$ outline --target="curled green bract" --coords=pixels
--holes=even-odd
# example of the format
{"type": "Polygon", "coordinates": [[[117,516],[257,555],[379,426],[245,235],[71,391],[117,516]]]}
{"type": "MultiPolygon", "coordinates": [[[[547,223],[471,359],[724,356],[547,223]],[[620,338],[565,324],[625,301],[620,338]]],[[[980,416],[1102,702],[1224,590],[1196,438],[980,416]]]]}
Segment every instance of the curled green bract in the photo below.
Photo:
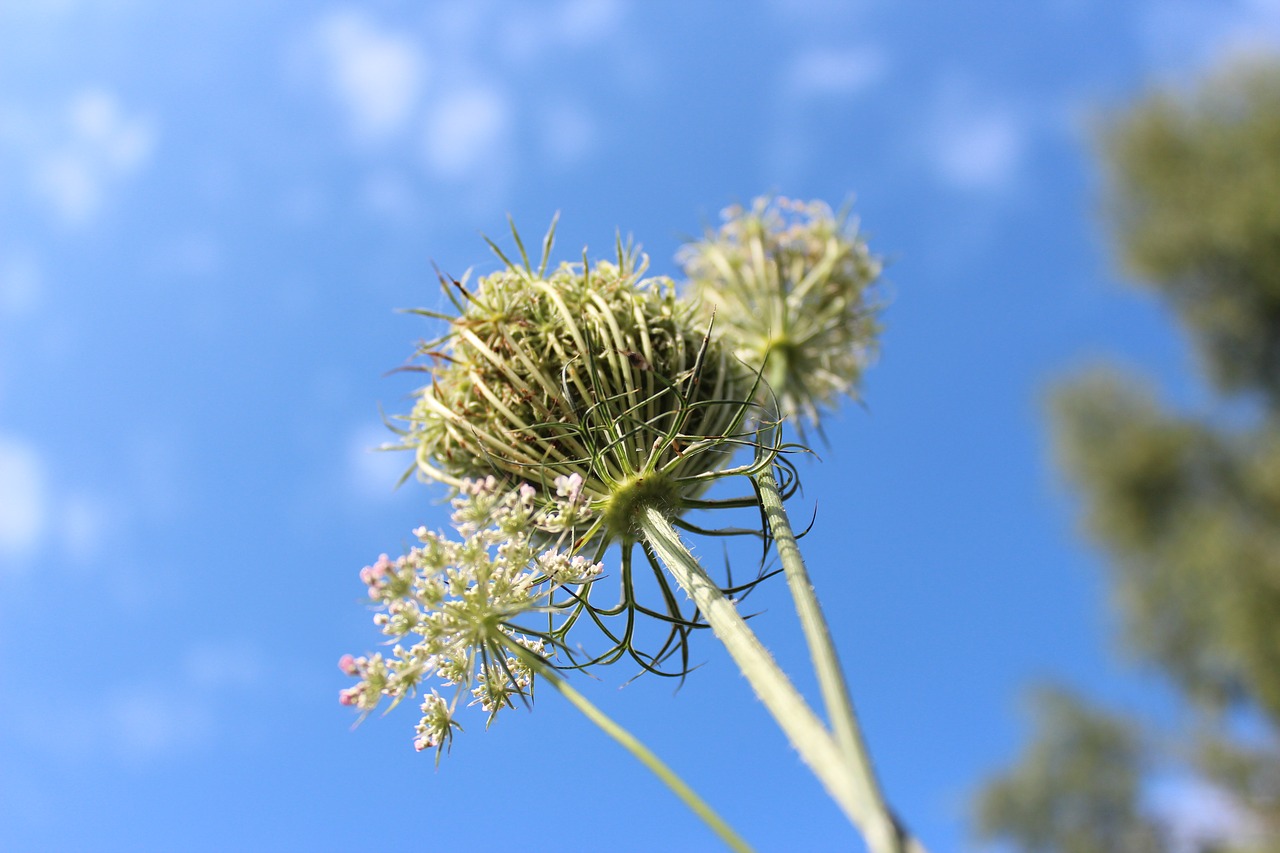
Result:
{"type": "Polygon", "coordinates": [[[506,268],[481,278],[473,288],[448,278],[442,281],[457,310],[443,336],[420,347],[430,382],[419,390],[403,440],[416,454],[417,470],[424,476],[456,487],[465,479],[492,475],[509,482],[528,482],[546,499],[558,488],[578,488],[597,512],[590,528],[574,532],[580,541],[606,542],[631,536],[636,511],[656,506],[677,515],[727,465],[734,450],[745,441],[753,378],[709,332],[712,323],[692,302],[678,298],[669,278],[644,278],[644,260],[621,245],[615,262],[564,264],[547,274],[544,267],[507,263],[506,268]]]}

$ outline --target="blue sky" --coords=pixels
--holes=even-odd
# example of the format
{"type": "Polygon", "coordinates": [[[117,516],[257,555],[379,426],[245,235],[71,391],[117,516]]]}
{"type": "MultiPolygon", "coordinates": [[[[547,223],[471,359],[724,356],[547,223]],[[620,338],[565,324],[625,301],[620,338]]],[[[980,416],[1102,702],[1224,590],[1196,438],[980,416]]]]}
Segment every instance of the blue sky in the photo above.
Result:
{"type": "MultiPolygon", "coordinates": [[[[386,375],[430,329],[393,309],[440,303],[430,262],[454,272],[495,268],[478,234],[502,235],[507,213],[534,234],[561,210],[560,258],[610,246],[616,228],[638,238],[658,273],[675,275],[674,250],[731,204],[770,191],[839,203],[851,194],[872,248],[888,259],[883,357],[866,378],[866,408],[850,407],[828,422],[823,462],[802,464],[806,492],[795,514],[818,519],[805,548],[891,801],[936,852],[965,848],[964,801],[979,778],[1013,754],[1021,740],[1018,692],[1031,678],[1060,678],[1111,705],[1169,720],[1174,707],[1160,683],[1116,661],[1098,557],[1075,537],[1070,499],[1049,463],[1041,405],[1050,380],[1111,354],[1157,378],[1168,396],[1192,408],[1207,404],[1168,313],[1118,280],[1097,218],[1099,177],[1088,156],[1089,123],[1154,82],[1186,80],[1226,55],[1280,42],[1280,4],[1266,0],[1056,0],[1039,3],[742,2],[162,3],[146,0],[0,0],[0,652],[0,831],[11,850],[313,850],[376,846],[582,850],[707,850],[712,837],[630,759],[551,693],[487,731],[472,724],[437,770],[411,747],[414,713],[407,707],[352,730],[336,658],[377,644],[355,572],[421,524],[445,524],[439,493],[416,483],[392,490],[403,459],[368,452],[385,439],[378,410],[404,411],[413,379],[386,375]]],[[[855,837],[798,762],[718,647],[707,640],[694,653],[703,664],[682,690],[614,668],[578,685],[663,755],[761,850],[850,849],[855,837]]],[[[752,597],[758,631],[811,695],[803,647],[780,582],[752,597]]]]}

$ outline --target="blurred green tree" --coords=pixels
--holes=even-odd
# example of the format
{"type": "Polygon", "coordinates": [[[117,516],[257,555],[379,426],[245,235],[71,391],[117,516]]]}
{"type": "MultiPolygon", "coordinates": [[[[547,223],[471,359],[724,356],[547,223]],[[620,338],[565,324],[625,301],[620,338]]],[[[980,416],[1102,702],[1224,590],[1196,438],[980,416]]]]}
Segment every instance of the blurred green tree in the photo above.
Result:
{"type": "Polygon", "coordinates": [[[1238,830],[1223,837],[1180,841],[1181,848],[1205,851],[1280,851],[1280,443],[1280,62],[1255,60],[1215,74],[1191,93],[1160,91],[1107,122],[1099,146],[1108,177],[1110,219],[1126,270],[1170,305],[1189,336],[1218,405],[1198,416],[1173,412],[1159,401],[1147,382],[1110,367],[1097,368],[1056,388],[1051,413],[1059,462],[1081,496],[1087,530],[1107,554],[1128,646],[1167,675],[1197,713],[1194,734],[1176,739],[1194,748],[1161,749],[1161,738],[1139,736],[1140,725],[1095,711],[1065,693],[1044,693],[1033,709],[1037,732],[1015,765],[986,784],[974,803],[977,834],[1022,850],[1079,853],[1171,849],[1172,835],[1143,807],[1142,780],[1154,767],[1187,762],[1186,770],[1225,794],[1241,813],[1238,830]],[[1239,737],[1241,715],[1259,722],[1260,736],[1239,737]]]}
{"type": "Polygon", "coordinates": [[[1005,775],[989,783],[980,800],[976,819],[981,832],[1013,839],[1027,850],[1087,853],[1103,850],[1159,853],[1163,848],[1161,831],[1139,808],[1144,757],[1139,732],[1128,722],[1090,709],[1068,692],[1043,687],[1033,695],[1032,710],[1037,723],[1036,734],[1020,762],[1005,775]]]}

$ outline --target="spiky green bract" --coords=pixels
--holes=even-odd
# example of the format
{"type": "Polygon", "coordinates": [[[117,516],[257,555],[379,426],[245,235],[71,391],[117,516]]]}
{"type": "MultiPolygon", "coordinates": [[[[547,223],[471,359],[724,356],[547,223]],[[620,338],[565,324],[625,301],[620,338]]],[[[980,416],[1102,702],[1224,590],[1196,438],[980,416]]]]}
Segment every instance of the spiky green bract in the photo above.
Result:
{"type": "Polygon", "coordinates": [[[837,215],[824,203],[795,201],[784,198],[757,198],[748,210],[734,205],[723,212],[724,225],[700,241],[686,245],[678,254],[695,296],[705,305],[715,310],[717,337],[750,368],[761,371],[769,387],[763,390],[777,401],[781,415],[798,423],[818,426],[822,412],[835,407],[842,395],[854,396],[863,369],[876,351],[876,305],[869,300],[869,290],[880,274],[881,264],[857,235],[856,225],[845,212],[837,215]]]}
{"type": "Polygon", "coordinates": [[[546,499],[559,481],[581,490],[597,513],[595,525],[574,535],[599,542],[630,537],[638,502],[677,513],[723,469],[742,437],[753,379],[708,332],[709,324],[692,304],[678,298],[669,278],[643,278],[644,260],[620,246],[616,262],[564,264],[548,275],[517,264],[480,279],[474,289],[450,280],[445,285],[458,310],[444,336],[421,347],[430,364],[431,383],[420,390],[404,442],[416,450],[418,469],[426,477],[456,486],[464,478],[494,475],[509,482],[528,481],[546,499]]]}
{"type": "MultiPolygon", "coordinates": [[[[561,545],[592,552],[597,561],[612,543],[622,544],[617,566],[618,600],[604,605],[584,594],[569,604],[565,619],[546,629],[559,642],[579,620],[594,625],[608,641],[607,648],[567,666],[586,667],[629,657],[647,671],[678,678],[689,670],[688,637],[702,622],[695,608],[681,601],[651,550],[642,546],[643,562],[635,562],[639,517],[654,510],[678,523],[687,509],[755,505],[752,497],[711,501],[700,496],[714,479],[751,473],[772,463],[782,448],[760,440],[757,395],[759,380],[710,334],[713,322],[695,303],[678,297],[669,278],[644,278],[645,259],[619,243],[615,262],[565,264],[546,274],[552,234],[544,240],[542,261],[535,271],[513,231],[523,264],[513,264],[491,243],[506,268],[469,285],[441,277],[457,315],[416,312],[449,322],[444,335],[419,349],[431,382],[420,390],[401,444],[414,450],[420,475],[458,488],[464,480],[492,476],[507,484],[526,482],[533,489],[541,530],[561,545]],[[744,445],[752,450],[750,462],[730,468],[733,453],[744,445]],[[571,517],[558,508],[566,503],[577,508],[571,517]],[[653,584],[640,577],[646,562],[653,584]],[[648,585],[653,602],[639,591],[648,585]]],[[[726,588],[726,594],[741,594],[760,577],[726,588]]]]}

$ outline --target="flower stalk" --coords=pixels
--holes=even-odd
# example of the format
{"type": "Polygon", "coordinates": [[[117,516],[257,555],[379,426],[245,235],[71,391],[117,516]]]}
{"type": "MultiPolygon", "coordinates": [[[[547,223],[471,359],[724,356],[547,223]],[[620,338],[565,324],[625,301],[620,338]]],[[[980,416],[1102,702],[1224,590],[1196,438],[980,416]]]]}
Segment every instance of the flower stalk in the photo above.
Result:
{"type": "Polygon", "coordinates": [[[538,540],[573,519],[586,520],[591,514],[581,503],[581,481],[561,476],[550,509],[537,509],[535,490],[526,484],[506,491],[491,476],[482,481],[464,481],[452,517],[458,539],[421,528],[414,532],[420,544],[395,561],[385,555],[359,573],[377,612],[373,620],[395,645],[390,655],[342,656],[338,668],[360,681],[340,692],[340,701],[368,715],[387,697],[395,704],[422,691],[425,681],[438,681],[446,696],[433,687],[422,698],[415,748],[436,750],[437,762],[462,727],[456,720],[460,700],[488,711],[489,723],[518,700],[531,705],[535,680],[543,680],[649,769],[732,849],[741,853],[752,849],[676,773],[637,739],[569,685],[548,658],[567,649],[554,625],[569,609],[557,594],[572,588],[583,596],[603,567],[554,547],[539,553],[538,540]],[[549,631],[537,632],[515,622],[523,615],[540,613],[550,618],[549,631]]]}
{"type": "Polygon", "coordinates": [[[551,666],[523,647],[514,645],[511,650],[587,718],[627,751],[656,776],[731,849],[740,853],[751,853],[752,849],[720,816],[661,759],[626,729],[622,727],[576,690],[551,666]]]}
{"type": "Polygon", "coordinates": [[[851,821],[865,832],[875,823],[876,817],[872,804],[862,797],[830,733],[810,708],[739,613],[734,605],[691,554],[666,515],[655,507],[641,510],[637,521],[641,534],[695,604],[794,747],[851,821]]]}
{"type": "Polygon", "coordinates": [[[414,450],[417,473],[460,492],[455,519],[466,543],[447,546],[428,533],[406,558],[367,568],[371,597],[386,609],[376,618],[391,637],[422,636],[413,646],[396,645],[393,658],[344,659],[343,671],[362,678],[342,699],[367,713],[383,694],[401,699],[429,675],[458,690],[452,702],[433,691],[424,701],[417,746],[446,750],[456,727],[453,712],[466,694],[492,716],[518,698],[530,700],[535,673],[659,777],[734,850],[750,849],[668,766],[570,686],[562,673],[631,657],[644,671],[680,678],[690,672],[688,640],[697,628],[710,626],[801,757],[875,853],[923,853],[891,815],[876,779],[832,640],[784,508],[784,491],[772,469],[781,451],[781,418],[803,431],[844,396],[854,397],[861,370],[874,352],[876,304],[867,297],[881,267],[856,234],[856,224],[821,204],[764,199],[727,213],[725,227],[682,252],[692,298],[679,297],[670,279],[643,277],[647,261],[619,240],[616,262],[562,264],[547,272],[554,222],[536,270],[513,229],[522,264],[514,264],[491,243],[505,267],[471,285],[442,276],[441,282],[458,315],[414,312],[449,322],[444,335],[420,345],[418,370],[430,376],[401,430],[399,447],[414,450]],[[699,534],[754,533],[775,544],[808,643],[831,728],[816,714],[738,612],[734,599],[766,576],[737,587],[720,587],[693,556],[676,528],[699,534]],[[763,530],[705,530],[680,519],[687,510],[759,505],[763,530]],[[621,545],[618,604],[604,607],[593,593],[608,548],[621,545]],[[660,593],[650,603],[637,597],[632,554],[640,543],[660,593]],[[713,500],[702,497],[713,481],[732,476],[750,477],[754,495],[713,500]],[[591,655],[567,635],[579,623],[595,627],[611,645],[591,655]],[[530,631],[520,614],[545,616],[546,629],[530,631]],[[755,460],[733,468],[731,458],[747,447],[755,460]],[[693,600],[681,603],[670,578],[693,600]],[[659,630],[639,630],[641,618],[659,630]]]}
{"type": "Polygon", "coordinates": [[[856,784],[859,799],[868,803],[876,816],[872,833],[865,827],[869,840],[873,835],[881,840],[872,846],[874,850],[892,853],[924,849],[913,839],[909,839],[890,813],[878,783],[828,625],[824,616],[784,506],[782,495],[772,469],[766,467],[753,477],[759,491],[761,506],[768,523],[809,649],[836,743],[856,784]]]}

